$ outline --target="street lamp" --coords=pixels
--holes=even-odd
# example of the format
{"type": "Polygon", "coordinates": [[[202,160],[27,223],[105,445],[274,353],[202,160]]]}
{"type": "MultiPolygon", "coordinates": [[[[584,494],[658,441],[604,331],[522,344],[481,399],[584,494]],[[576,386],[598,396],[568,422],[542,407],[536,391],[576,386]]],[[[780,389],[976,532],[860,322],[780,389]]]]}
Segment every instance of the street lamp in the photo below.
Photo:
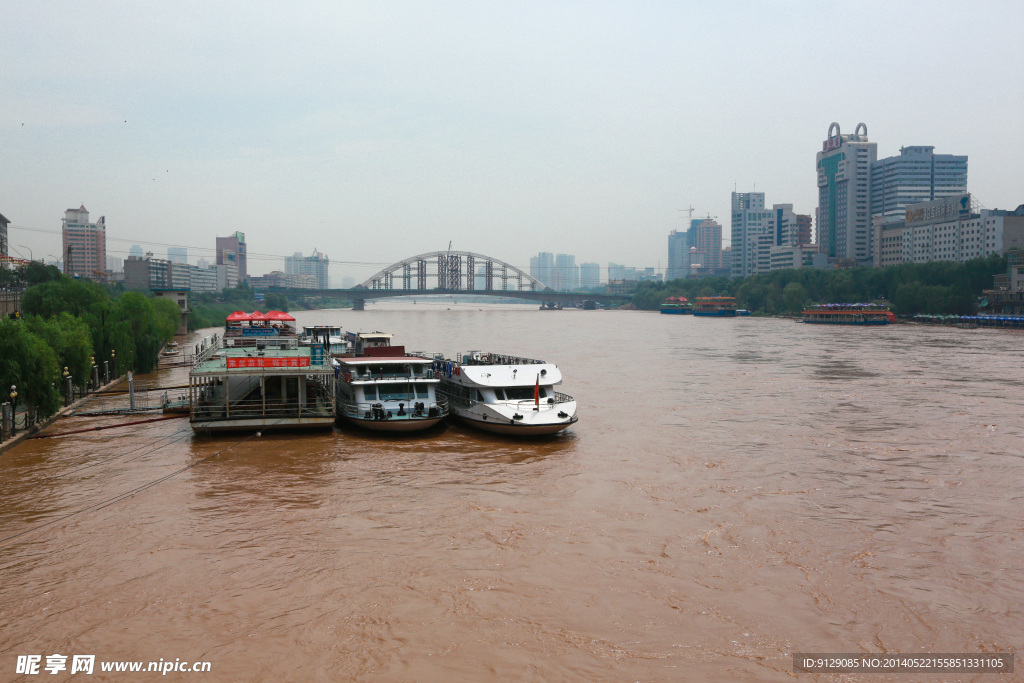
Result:
{"type": "Polygon", "coordinates": [[[119,374],[116,359],[116,354],[114,348],[111,351],[111,360],[114,367],[114,375],[116,378],[119,374]]]}
{"type": "Polygon", "coordinates": [[[16,403],[18,394],[16,390],[16,385],[11,384],[11,391],[9,395],[11,400],[12,406],[12,427],[11,434],[13,435],[16,431],[16,403]]]}
{"type": "Polygon", "coordinates": [[[27,249],[30,253],[30,261],[34,260],[33,253],[32,249],[24,245],[18,245],[19,247],[27,249]]]}

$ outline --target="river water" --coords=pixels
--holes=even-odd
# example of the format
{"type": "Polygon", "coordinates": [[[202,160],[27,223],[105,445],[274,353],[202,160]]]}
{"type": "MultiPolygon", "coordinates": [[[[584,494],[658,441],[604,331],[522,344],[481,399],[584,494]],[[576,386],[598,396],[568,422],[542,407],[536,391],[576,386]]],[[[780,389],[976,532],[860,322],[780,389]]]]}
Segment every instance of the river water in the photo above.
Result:
{"type": "MultiPolygon", "coordinates": [[[[565,391],[579,401],[580,422],[550,441],[511,441],[455,425],[415,437],[389,438],[344,428],[326,432],[198,437],[179,419],[25,442],[0,458],[0,680],[14,679],[19,654],[95,654],[99,660],[209,661],[213,673],[176,676],[193,680],[791,680],[793,652],[1004,652],[1018,649],[1024,635],[1024,336],[1020,331],[951,329],[910,325],[864,328],[801,325],[785,319],[702,319],[645,312],[538,311],[532,306],[406,302],[349,310],[298,313],[299,324],[333,323],[352,330],[393,332],[408,349],[452,353],[474,349],[540,358],[561,366],[565,391]]],[[[129,421],[122,417],[60,419],[49,433],[129,421]]],[[[188,369],[175,367],[150,376],[153,385],[184,384],[188,369]]],[[[928,680],[973,680],[969,675],[928,675],[928,680]]],[[[841,680],[911,680],[867,674],[841,680]]]]}

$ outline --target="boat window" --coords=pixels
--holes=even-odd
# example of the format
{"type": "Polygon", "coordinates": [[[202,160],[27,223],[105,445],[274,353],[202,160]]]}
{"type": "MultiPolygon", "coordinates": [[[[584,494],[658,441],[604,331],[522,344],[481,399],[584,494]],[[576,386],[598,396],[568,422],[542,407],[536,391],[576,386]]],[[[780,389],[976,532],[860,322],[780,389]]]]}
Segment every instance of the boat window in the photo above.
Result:
{"type": "Polygon", "coordinates": [[[534,399],[534,391],[535,387],[531,386],[527,387],[506,387],[505,392],[509,400],[530,400],[534,399]]]}
{"type": "Polygon", "coordinates": [[[477,400],[480,402],[486,402],[482,393],[478,388],[476,392],[477,396],[477,400]]]}
{"type": "Polygon", "coordinates": [[[415,388],[416,398],[429,398],[429,386],[425,384],[416,384],[415,388]]]}
{"type": "Polygon", "coordinates": [[[505,394],[502,388],[495,388],[494,390],[495,396],[497,400],[506,400],[505,394]]]}
{"type": "Polygon", "coordinates": [[[371,401],[376,400],[377,396],[376,390],[376,386],[372,385],[362,387],[363,394],[366,401],[371,401]]]}
{"type": "Polygon", "coordinates": [[[411,387],[404,384],[383,384],[378,386],[380,400],[407,400],[411,399],[411,387]]]}

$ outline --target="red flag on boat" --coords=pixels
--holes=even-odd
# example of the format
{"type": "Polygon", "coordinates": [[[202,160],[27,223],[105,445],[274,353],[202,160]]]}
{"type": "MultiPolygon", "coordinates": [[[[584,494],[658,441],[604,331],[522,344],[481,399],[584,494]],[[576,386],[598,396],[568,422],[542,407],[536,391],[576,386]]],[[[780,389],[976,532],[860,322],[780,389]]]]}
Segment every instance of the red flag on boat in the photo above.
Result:
{"type": "Polygon", "coordinates": [[[535,405],[539,407],[539,377],[540,375],[538,373],[535,386],[535,405]]]}

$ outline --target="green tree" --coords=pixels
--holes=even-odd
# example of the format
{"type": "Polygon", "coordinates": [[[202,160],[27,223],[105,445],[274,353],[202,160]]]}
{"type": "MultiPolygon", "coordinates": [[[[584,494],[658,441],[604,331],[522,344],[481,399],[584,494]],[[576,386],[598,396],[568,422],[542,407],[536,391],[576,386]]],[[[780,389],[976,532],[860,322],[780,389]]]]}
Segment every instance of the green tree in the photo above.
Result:
{"type": "Polygon", "coordinates": [[[23,320],[13,320],[0,318],[0,384],[5,396],[11,384],[17,386],[18,405],[27,406],[32,414],[43,417],[51,415],[58,410],[61,402],[58,386],[60,374],[53,350],[40,338],[32,333],[23,320]]]}
{"type": "Polygon", "coordinates": [[[804,305],[808,298],[808,294],[806,288],[798,282],[794,281],[785,285],[782,295],[785,311],[793,314],[800,313],[804,305]]]}
{"type": "Polygon", "coordinates": [[[264,304],[268,310],[277,310],[287,312],[289,309],[289,300],[285,295],[271,292],[267,292],[264,296],[264,304]]]}
{"type": "Polygon", "coordinates": [[[67,367],[69,373],[77,385],[84,387],[90,378],[91,367],[89,359],[93,352],[91,331],[82,320],[65,312],[47,320],[34,316],[28,316],[25,321],[30,331],[46,342],[53,351],[59,368],[67,367]]]}

